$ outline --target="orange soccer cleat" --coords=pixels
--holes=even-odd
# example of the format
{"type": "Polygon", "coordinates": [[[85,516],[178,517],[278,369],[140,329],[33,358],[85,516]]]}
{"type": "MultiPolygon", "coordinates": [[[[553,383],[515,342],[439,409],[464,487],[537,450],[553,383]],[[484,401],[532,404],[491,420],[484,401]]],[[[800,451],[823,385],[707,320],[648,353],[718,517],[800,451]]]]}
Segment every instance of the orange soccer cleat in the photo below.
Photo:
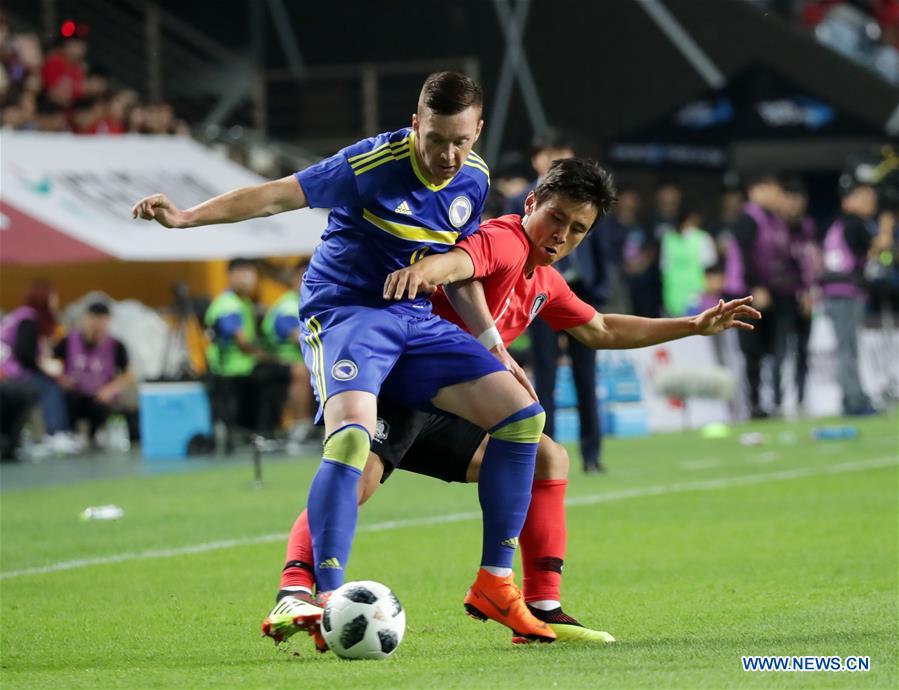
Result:
{"type": "Polygon", "coordinates": [[[514,574],[504,577],[495,576],[483,569],[479,569],[476,579],[468,591],[464,599],[464,604],[467,614],[474,618],[483,621],[491,619],[511,629],[516,637],[543,642],[553,642],[556,638],[556,633],[544,622],[535,617],[527,608],[520,591],[514,582],[514,574]]]}

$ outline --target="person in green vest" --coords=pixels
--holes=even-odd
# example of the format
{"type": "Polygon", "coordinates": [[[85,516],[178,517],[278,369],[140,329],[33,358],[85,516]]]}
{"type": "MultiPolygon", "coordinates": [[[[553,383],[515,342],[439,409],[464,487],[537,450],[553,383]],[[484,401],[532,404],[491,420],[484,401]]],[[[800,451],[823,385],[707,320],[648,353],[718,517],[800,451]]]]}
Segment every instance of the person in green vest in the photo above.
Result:
{"type": "Polygon", "coordinates": [[[307,440],[312,429],[313,393],[299,343],[299,287],[309,261],[303,258],[292,270],[291,286],[267,311],[261,328],[265,343],[281,364],[290,367],[291,382],[287,394],[286,409],[293,421],[290,433],[291,439],[301,442],[307,440]]]}
{"type": "Polygon", "coordinates": [[[706,288],[705,269],[715,264],[717,260],[717,254],[714,242],[709,234],[700,228],[701,219],[698,213],[684,209],[679,214],[676,230],[667,230],[662,237],[660,258],[663,287],[663,302],[666,311],[672,318],[698,312],[700,300],[706,288]]]}
{"type": "Polygon", "coordinates": [[[228,289],[215,298],[208,308],[204,319],[210,341],[207,351],[207,360],[210,372],[214,377],[214,404],[218,409],[217,415],[230,427],[235,425],[264,434],[270,434],[280,426],[280,418],[291,377],[290,367],[279,362],[262,346],[257,330],[255,305],[253,300],[258,280],[258,272],[254,261],[236,257],[228,263],[228,289]]]}
{"type": "Polygon", "coordinates": [[[299,343],[299,287],[309,261],[304,259],[292,268],[289,289],[276,300],[267,311],[262,323],[261,328],[264,340],[269,350],[276,355],[279,361],[289,364],[302,363],[303,359],[299,343]]]}
{"type": "Polygon", "coordinates": [[[258,274],[255,264],[248,259],[234,258],[228,263],[228,288],[214,299],[207,310],[204,319],[210,338],[210,343],[207,349],[207,363],[212,374],[223,377],[249,376],[264,353],[258,344],[255,309],[253,299],[258,279],[258,274]]]}

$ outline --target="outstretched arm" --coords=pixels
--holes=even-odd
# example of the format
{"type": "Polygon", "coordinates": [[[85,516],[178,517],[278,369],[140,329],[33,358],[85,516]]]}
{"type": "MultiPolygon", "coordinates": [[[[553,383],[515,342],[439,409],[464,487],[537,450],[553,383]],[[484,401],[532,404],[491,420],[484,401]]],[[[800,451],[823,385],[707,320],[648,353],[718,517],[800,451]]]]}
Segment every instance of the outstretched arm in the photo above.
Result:
{"type": "Polygon", "coordinates": [[[290,176],[257,185],[239,188],[217,196],[187,210],[178,209],[164,194],[155,194],[141,199],[132,209],[132,217],[155,221],[168,228],[188,228],[207,225],[237,222],[251,218],[262,217],[307,207],[307,199],[295,176],[290,176]]]}
{"type": "Polygon", "coordinates": [[[568,333],[589,347],[596,349],[626,349],[643,347],[695,335],[714,335],[730,328],[753,330],[754,326],[737,318],[742,317],[761,319],[761,314],[750,306],[752,296],[726,302],[722,300],[715,306],[693,317],[671,318],[648,318],[616,314],[601,315],[597,313],[590,321],[583,325],[567,329],[568,333]]]}

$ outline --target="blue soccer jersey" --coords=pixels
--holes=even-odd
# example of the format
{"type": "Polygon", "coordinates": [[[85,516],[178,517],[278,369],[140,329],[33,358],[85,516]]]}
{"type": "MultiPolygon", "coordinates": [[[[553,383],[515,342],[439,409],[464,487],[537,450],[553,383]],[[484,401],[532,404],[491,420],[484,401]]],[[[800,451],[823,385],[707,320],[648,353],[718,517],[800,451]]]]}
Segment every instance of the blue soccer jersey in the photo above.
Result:
{"type": "MultiPolygon", "coordinates": [[[[414,153],[415,135],[410,127],[361,141],[296,174],[311,208],[331,208],[328,225],[304,277],[303,310],[315,313],[330,306],[350,304],[370,306],[385,306],[381,296],[385,279],[389,273],[408,266],[429,253],[448,251],[457,242],[477,230],[489,186],[489,170],[482,158],[472,152],[455,177],[439,185],[429,183],[419,170],[414,153]]],[[[422,310],[430,310],[430,302],[423,296],[413,305],[422,310]]]]}

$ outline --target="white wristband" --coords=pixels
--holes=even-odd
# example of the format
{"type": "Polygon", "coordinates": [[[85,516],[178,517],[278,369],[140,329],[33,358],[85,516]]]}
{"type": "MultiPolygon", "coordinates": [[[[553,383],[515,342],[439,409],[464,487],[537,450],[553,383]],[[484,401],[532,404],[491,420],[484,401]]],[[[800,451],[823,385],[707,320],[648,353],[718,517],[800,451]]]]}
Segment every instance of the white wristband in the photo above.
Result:
{"type": "Polygon", "coordinates": [[[489,350],[503,343],[502,339],[498,330],[494,325],[481,333],[478,337],[479,342],[489,350]]]}

